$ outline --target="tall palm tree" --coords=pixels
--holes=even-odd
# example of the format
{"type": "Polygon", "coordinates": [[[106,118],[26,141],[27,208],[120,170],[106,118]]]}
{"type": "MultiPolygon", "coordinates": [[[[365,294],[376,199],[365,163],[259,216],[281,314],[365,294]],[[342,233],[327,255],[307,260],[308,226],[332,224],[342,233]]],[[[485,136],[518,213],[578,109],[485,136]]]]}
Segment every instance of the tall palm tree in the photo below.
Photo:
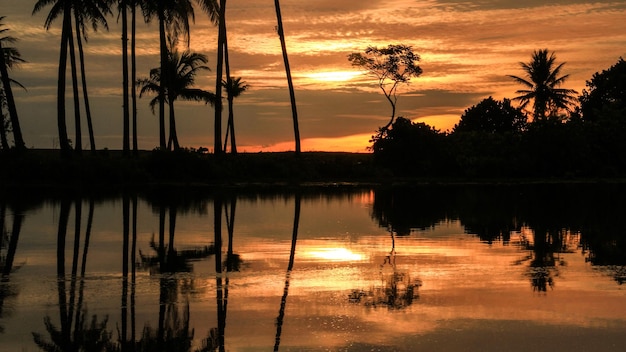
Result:
{"type": "Polygon", "coordinates": [[[301,151],[299,129],[297,111],[295,96],[291,73],[289,63],[285,40],[284,32],[282,22],[282,17],[280,7],[279,0],[274,0],[277,19],[277,29],[281,44],[282,51],[285,68],[286,72],[290,95],[293,123],[294,128],[295,150],[296,155],[299,155],[301,151]]]}
{"type": "MultiPolygon", "coordinates": [[[[168,54],[167,35],[175,39],[180,35],[185,35],[187,45],[189,45],[189,19],[195,20],[195,13],[191,0],[157,0],[155,1],[146,1],[144,9],[145,18],[149,20],[156,17],[159,23],[160,63],[161,72],[166,72],[167,68],[168,54]]],[[[212,22],[216,24],[218,6],[216,0],[195,0],[202,10],[208,14],[212,22]]],[[[165,100],[159,101],[159,135],[160,147],[163,151],[166,147],[165,130],[165,100]]],[[[158,95],[165,95],[165,82],[162,82],[158,95]]]]}
{"type": "MultiPolygon", "coordinates": [[[[2,36],[0,39],[0,74],[2,81],[1,98],[3,103],[7,106],[14,136],[15,147],[19,150],[25,149],[25,145],[23,139],[16,107],[12,91],[11,83],[17,84],[23,88],[23,86],[14,80],[10,79],[8,72],[8,69],[19,63],[24,61],[17,49],[9,47],[4,47],[4,42],[12,43],[16,41],[15,37],[7,36],[2,36]]],[[[0,35],[3,35],[9,29],[3,28],[4,24],[0,23],[0,35]]],[[[3,136],[5,136],[4,132],[4,116],[0,120],[3,136]]],[[[5,18],[4,16],[0,16],[0,22],[5,18]]],[[[3,138],[3,147],[5,142],[3,138]]]]}
{"type": "Polygon", "coordinates": [[[128,0],[119,0],[119,9],[122,20],[122,58],[123,104],[123,154],[127,157],[130,153],[130,117],[129,94],[129,76],[128,53],[128,20],[127,12],[130,1],[128,0]]]}
{"type": "Polygon", "coordinates": [[[226,39],[226,16],[225,18],[226,10],[226,0],[220,0],[219,9],[218,32],[217,54],[216,71],[216,88],[215,92],[216,96],[216,100],[214,112],[214,154],[220,155],[224,152],[221,147],[222,113],[223,108],[222,99],[222,83],[223,75],[224,55],[226,39]]]}
{"type": "Polygon", "coordinates": [[[137,71],[136,56],[136,38],[137,6],[143,7],[144,0],[131,0],[131,73],[131,107],[132,115],[131,119],[132,129],[132,149],[136,156],[138,152],[137,117],[138,113],[137,108],[137,79],[136,75],[137,71]]]}
{"type": "MultiPolygon", "coordinates": [[[[229,108],[229,115],[227,124],[226,133],[223,150],[226,151],[226,145],[228,141],[228,136],[230,131],[231,153],[236,154],[237,152],[236,144],[234,123],[233,100],[247,90],[250,87],[244,82],[241,77],[233,78],[228,75],[229,79],[222,82],[227,92],[227,96],[229,108]]],[[[226,49],[226,57],[228,55],[226,49]]],[[[228,67],[228,63],[226,66],[228,67]]]]}
{"type": "Polygon", "coordinates": [[[561,76],[561,70],[565,63],[555,65],[556,57],[554,52],[549,53],[547,49],[533,51],[531,62],[525,63],[520,61],[520,65],[525,72],[527,77],[523,78],[515,75],[508,75],[527,89],[521,89],[515,92],[521,95],[513,99],[521,102],[521,107],[526,107],[533,100],[533,113],[534,121],[540,121],[555,116],[559,110],[568,110],[575,102],[575,97],[576,91],[571,89],[558,88],[568,79],[569,75],[565,75],[561,76]]]}
{"type": "Polygon", "coordinates": [[[167,76],[163,76],[161,68],[153,68],[150,72],[150,77],[138,80],[138,82],[141,86],[140,97],[145,93],[155,93],[158,95],[150,101],[150,105],[153,110],[156,105],[166,102],[169,106],[170,121],[170,134],[167,149],[171,149],[172,145],[175,150],[180,148],[178,141],[175,122],[175,113],[174,104],[176,100],[180,99],[190,101],[201,101],[212,104],[215,102],[215,94],[201,89],[191,88],[195,83],[195,79],[199,71],[210,69],[205,65],[208,61],[207,56],[186,50],[181,55],[176,50],[169,54],[165,72],[167,76]],[[164,94],[161,94],[161,86],[165,87],[164,94]]]}
{"type": "Polygon", "coordinates": [[[62,156],[66,157],[70,155],[71,148],[67,133],[67,127],[65,113],[65,98],[66,72],[68,45],[69,39],[72,35],[71,14],[71,4],[70,0],[38,0],[34,7],[32,14],[33,15],[49,5],[53,5],[45,21],[44,26],[47,30],[51,27],[53,21],[62,15],[62,27],[58,71],[57,98],[57,125],[59,136],[59,143],[62,156]]]}
{"type": "Polygon", "coordinates": [[[87,0],[83,1],[75,2],[73,11],[76,30],[76,38],[79,55],[80,70],[81,76],[83,96],[85,107],[86,118],[88,126],[88,131],[90,142],[90,148],[93,154],[96,150],[92,119],[87,86],[85,68],[85,61],[82,41],[88,39],[85,22],[89,22],[95,32],[100,24],[108,31],[108,24],[105,16],[111,12],[108,0],[87,0]]]}

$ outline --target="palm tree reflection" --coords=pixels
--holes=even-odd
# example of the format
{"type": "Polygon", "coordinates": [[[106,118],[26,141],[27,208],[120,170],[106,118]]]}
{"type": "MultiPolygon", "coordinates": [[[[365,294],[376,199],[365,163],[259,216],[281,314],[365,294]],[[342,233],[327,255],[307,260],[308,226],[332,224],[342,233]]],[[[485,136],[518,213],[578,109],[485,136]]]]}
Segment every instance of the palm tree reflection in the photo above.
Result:
{"type": "Polygon", "coordinates": [[[88,326],[86,320],[87,311],[82,307],[83,299],[83,284],[87,257],[88,241],[93,213],[93,202],[90,202],[90,210],[82,259],[80,279],[81,283],[78,295],[78,300],[76,304],[76,284],[78,269],[78,258],[80,238],[82,199],[78,198],[75,202],[75,236],[70,283],[69,299],[66,285],[67,281],[65,269],[65,244],[71,207],[71,203],[67,198],[61,201],[57,239],[57,289],[59,301],[60,328],[54,325],[50,316],[44,317],[44,324],[50,337],[50,341],[46,340],[41,333],[32,332],[35,344],[44,351],[115,351],[116,347],[111,338],[112,333],[107,330],[108,317],[99,322],[97,316],[93,315],[88,326]]]}
{"type": "Polygon", "coordinates": [[[290,282],[290,278],[294,263],[296,246],[301,208],[301,196],[298,192],[295,196],[295,201],[294,218],[291,245],[289,261],[285,279],[285,283],[278,316],[276,320],[276,324],[277,328],[275,340],[274,351],[278,351],[281,339],[282,328],[284,320],[285,310],[290,282]]]}
{"type": "Polygon", "coordinates": [[[194,286],[193,280],[178,277],[172,274],[183,272],[188,272],[192,270],[191,261],[208,257],[215,254],[215,246],[207,246],[198,249],[182,250],[176,250],[174,245],[177,215],[179,206],[176,202],[171,200],[168,202],[162,201],[158,204],[159,218],[159,240],[157,244],[153,238],[150,243],[150,247],[156,252],[156,256],[148,256],[140,252],[141,267],[149,269],[151,273],[158,274],[160,283],[159,304],[159,318],[157,330],[149,325],[144,326],[141,339],[137,343],[135,350],[142,351],[190,351],[195,331],[189,325],[189,301],[187,300],[181,313],[179,306],[179,294],[191,291],[194,286]],[[169,211],[169,243],[165,245],[165,226],[168,209],[169,211]]]}
{"type": "Polygon", "coordinates": [[[238,254],[233,252],[234,225],[236,208],[236,198],[233,198],[228,201],[223,201],[221,196],[218,195],[214,200],[214,234],[215,256],[216,284],[216,305],[218,326],[210,330],[207,337],[202,342],[202,346],[197,352],[217,351],[215,350],[225,351],[225,342],[224,338],[228,303],[229,283],[230,279],[228,273],[233,272],[238,272],[243,262],[238,254]],[[222,204],[226,221],[229,240],[226,259],[222,261],[222,204]]]}
{"type": "MultiPolygon", "coordinates": [[[[3,307],[5,299],[17,295],[16,289],[9,285],[10,274],[20,266],[14,266],[14,261],[24,216],[23,210],[18,207],[13,207],[13,220],[11,232],[8,232],[5,227],[5,219],[7,207],[6,202],[0,201],[0,265],[1,270],[0,289],[0,318],[2,318],[4,313],[3,307]],[[5,255],[3,257],[1,250],[7,248],[5,255]]],[[[0,326],[0,333],[4,332],[4,328],[0,326]]]]}

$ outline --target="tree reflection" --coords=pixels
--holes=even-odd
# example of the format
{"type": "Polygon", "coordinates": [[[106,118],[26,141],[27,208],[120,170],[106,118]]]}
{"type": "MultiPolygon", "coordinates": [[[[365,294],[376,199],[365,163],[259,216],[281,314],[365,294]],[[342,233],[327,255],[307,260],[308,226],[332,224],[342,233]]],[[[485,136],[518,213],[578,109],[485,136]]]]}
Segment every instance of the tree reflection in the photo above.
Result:
{"type": "Polygon", "coordinates": [[[396,264],[395,237],[393,231],[390,231],[392,247],[389,253],[385,258],[379,269],[380,285],[372,286],[369,291],[359,290],[354,290],[349,296],[349,301],[353,303],[359,303],[369,307],[386,307],[393,310],[402,309],[411,305],[415,299],[419,298],[418,288],[422,285],[421,280],[412,281],[410,275],[407,271],[400,271],[396,264]]]}
{"type": "Polygon", "coordinates": [[[558,267],[566,265],[565,261],[558,255],[562,253],[573,252],[570,248],[571,239],[568,231],[561,229],[549,229],[538,227],[532,230],[532,239],[527,238],[523,232],[521,242],[524,249],[530,252],[528,256],[515,263],[520,264],[527,261],[529,262],[528,275],[531,281],[531,285],[534,291],[539,292],[546,292],[554,287],[555,282],[554,278],[558,276],[559,272],[558,267]]]}
{"type": "Polygon", "coordinates": [[[86,238],[83,250],[80,278],[81,282],[77,299],[76,294],[76,281],[78,277],[78,269],[80,242],[82,198],[75,199],[75,235],[72,259],[72,270],[70,278],[69,300],[68,302],[67,281],[65,267],[65,247],[67,231],[71,207],[71,201],[65,197],[61,202],[57,238],[57,290],[59,302],[59,312],[60,328],[54,325],[50,316],[44,317],[44,324],[51,340],[47,341],[41,333],[32,332],[34,343],[43,351],[115,351],[116,347],[111,338],[111,334],[107,329],[107,317],[99,322],[96,314],[92,316],[88,325],[86,321],[87,310],[82,307],[83,301],[83,284],[87,257],[88,241],[93,213],[93,202],[90,202],[90,207],[86,238]]]}
{"type": "MultiPolygon", "coordinates": [[[[17,206],[13,207],[13,218],[12,227],[10,232],[6,230],[5,217],[6,217],[7,205],[4,201],[0,201],[0,261],[1,275],[0,284],[0,319],[4,314],[4,300],[9,297],[16,296],[17,292],[9,283],[11,273],[19,267],[14,265],[14,261],[18,242],[24,217],[24,210],[17,206]],[[6,255],[1,254],[6,246],[6,255]]],[[[0,325],[0,333],[4,332],[4,328],[0,325]]]]}
{"type": "Polygon", "coordinates": [[[215,253],[215,248],[210,245],[195,249],[177,250],[174,245],[175,237],[175,232],[178,209],[178,204],[171,204],[169,207],[164,204],[158,204],[159,220],[159,239],[157,243],[153,237],[149,244],[151,249],[156,253],[153,256],[147,255],[140,251],[141,268],[148,268],[151,272],[162,273],[168,273],[189,272],[192,270],[191,261],[206,258],[215,253]],[[165,225],[168,211],[169,209],[169,241],[166,246],[165,239],[165,225]]]}
{"type": "Polygon", "coordinates": [[[275,340],[274,351],[278,351],[281,339],[282,329],[284,321],[285,309],[289,290],[291,273],[293,268],[295,256],[296,245],[298,233],[301,205],[301,197],[300,193],[296,193],[295,197],[294,218],[290,254],[288,266],[285,279],[285,283],[278,316],[276,320],[276,326],[277,328],[275,340]]]}
{"type": "Polygon", "coordinates": [[[180,207],[185,211],[189,210],[174,198],[163,197],[154,201],[153,205],[157,208],[159,216],[159,238],[157,243],[152,237],[150,247],[156,252],[154,256],[145,255],[139,251],[141,267],[147,269],[152,273],[159,275],[159,312],[158,325],[156,329],[148,325],[144,326],[141,338],[135,345],[135,351],[190,351],[195,332],[190,326],[189,303],[188,298],[181,312],[179,305],[179,294],[184,294],[193,289],[194,284],[192,279],[186,279],[170,275],[182,272],[188,272],[192,271],[191,261],[202,259],[216,254],[215,245],[211,245],[196,249],[182,250],[177,250],[175,246],[175,236],[177,219],[180,207]],[[169,219],[168,234],[168,243],[165,243],[166,223],[169,219]]]}
{"type": "Polygon", "coordinates": [[[234,253],[233,249],[234,229],[236,206],[236,197],[231,198],[227,201],[223,201],[222,195],[217,195],[214,200],[214,235],[215,257],[216,285],[216,309],[218,326],[210,330],[207,337],[203,339],[201,348],[197,352],[217,351],[215,350],[225,351],[225,334],[228,300],[230,278],[228,274],[231,272],[239,272],[242,262],[239,254],[234,253]],[[222,248],[223,244],[222,237],[222,205],[223,209],[228,233],[228,245],[226,259],[222,261],[222,248]]]}

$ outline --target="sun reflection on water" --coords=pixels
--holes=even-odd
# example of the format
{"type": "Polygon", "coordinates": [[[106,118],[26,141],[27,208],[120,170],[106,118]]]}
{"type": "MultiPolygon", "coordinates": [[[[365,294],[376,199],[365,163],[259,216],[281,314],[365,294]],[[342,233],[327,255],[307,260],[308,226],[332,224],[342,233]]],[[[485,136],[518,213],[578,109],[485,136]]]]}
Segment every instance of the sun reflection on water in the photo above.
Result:
{"type": "Polygon", "coordinates": [[[364,254],[356,253],[351,251],[351,250],[344,248],[314,248],[303,254],[304,257],[314,259],[321,260],[325,260],[339,262],[343,262],[362,261],[366,259],[364,254]]]}

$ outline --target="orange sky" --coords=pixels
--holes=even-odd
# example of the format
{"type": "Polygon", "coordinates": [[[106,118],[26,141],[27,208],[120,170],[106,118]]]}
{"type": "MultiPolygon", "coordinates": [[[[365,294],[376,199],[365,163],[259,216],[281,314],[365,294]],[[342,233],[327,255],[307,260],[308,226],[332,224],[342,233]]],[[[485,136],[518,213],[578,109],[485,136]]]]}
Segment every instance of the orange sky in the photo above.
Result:
{"type": "MultiPolygon", "coordinates": [[[[581,92],[591,75],[609,67],[626,54],[626,35],[623,24],[626,13],[626,3],[622,1],[525,1],[489,0],[476,3],[447,0],[403,0],[356,2],[283,0],[281,4],[289,54],[296,91],[303,150],[346,151],[365,151],[373,132],[388,121],[390,108],[374,82],[351,67],[346,55],[362,50],[369,45],[382,46],[399,43],[411,45],[420,56],[423,75],[402,90],[398,103],[398,115],[429,123],[442,130],[452,128],[464,110],[491,95],[498,99],[514,97],[518,88],[506,74],[522,74],[518,62],[528,61],[533,50],[545,48],[555,52],[558,62],[566,62],[563,72],[572,75],[566,86],[581,92]]],[[[278,38],[275,32],[276,19],[272,0],[231,0],[226,3],[232,75],[241,77],[252,87],[234,102],[239,151],[293,150],[293,130],[286,82],[278,38]]],[[[0,0],[5,23],[13,36],[22,39],[17,45],[28,62],[11,75],[27,87],[28,92],[16,91],[27,147],[49,148],[56,145],[56,91],[60,22],[47,32],[42,28],[47,11],[31,16],[35,1],[0,0]]],[[[110,32],[90,33],[86,49],[88,78],[98,148],[121,148],[121,82],[120,31],[115,17],[111,17],[110,32]]],[[[204,105],[179,102],[177,106],[177,124],[181,145],[190,147],[213,146],[213,109],[204,105]]],[[[215,67],[216,30],[198,9],[191,31],[191,49],[209,56],[209,66],[215,67]]],[[[149,69],[158,65],[158,34],[156,24],[139,24],[139,77],[147,76],[149,69]]],[[[139,100],[140,148],[151,149],[158,145],[158,122],[148,107],[149,97],[139,100]]],[[[215,77],[211,73],[197,81],[202,88],[214,91],[215,77]]],[[[70,124],[68,130],[72,139],[74,126],[70,124]]],[[[68,121],[73,114],[69,103],[68,121]]]]}

